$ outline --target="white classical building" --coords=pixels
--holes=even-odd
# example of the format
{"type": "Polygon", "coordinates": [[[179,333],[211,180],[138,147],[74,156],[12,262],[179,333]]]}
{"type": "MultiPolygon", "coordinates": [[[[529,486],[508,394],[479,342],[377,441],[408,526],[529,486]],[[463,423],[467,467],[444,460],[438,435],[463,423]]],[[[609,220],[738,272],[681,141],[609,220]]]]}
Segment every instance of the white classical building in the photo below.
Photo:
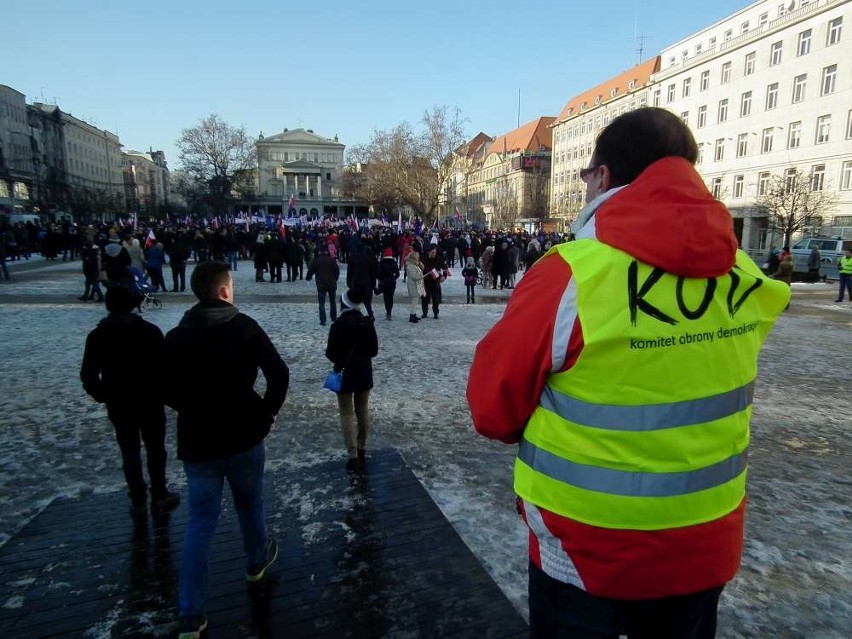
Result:
{"type": "Polygon", "coordinates": [[[812,190],[835,189],[838,201],[833,215],[823,221],[826,227],[852,227],[852,12],[852,0],[760,0],[661,51],[661,69],[653,76],[652,103],[678,113],[693,131],[701,153],[697,167],[712,193],[729,207],[743,248],[764,250],[769,242],[765,213],[755,207],[756,198],[768,188],[772,176],[782,176],[795,169],[809,176],[812,190]]]}
{"type": "Polygon", "coordinates": [[[336,135],[332,140],[315,134],[313,130],[298,128],[267,137],[260,135],[256,143],[258,159],[257,199],[269,213],[286,212],[291,198],[295,198],[297,214],[314,216],[337,211],[330,211],[341,196],[343,164],[345,145],[339,142],[336,135]]]}
{"type": "Polygon", "coordinates": [[[617,116],[647,105],[652,74],[659,68],[659,57],[654,57],[570,99],[553,123],[553,150],[550,186],[550,211],[552,215],[570,222],[585,203],[585,186],[579,176],[579,171],[589,164],[597,134],[617,116]]]}

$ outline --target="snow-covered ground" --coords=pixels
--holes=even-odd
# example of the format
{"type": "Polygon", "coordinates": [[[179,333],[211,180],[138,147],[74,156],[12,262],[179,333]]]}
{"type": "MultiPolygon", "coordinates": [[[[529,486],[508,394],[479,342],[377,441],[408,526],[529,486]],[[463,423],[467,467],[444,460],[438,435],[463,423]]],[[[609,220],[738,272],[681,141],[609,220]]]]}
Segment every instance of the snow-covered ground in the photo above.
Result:
{"type": "MultiPolygon", "coordinates": [[[[834,304],[835,284],[794,285],[794,304],[780,319],[763,352],[755,400],[746,550],[742,570],[722,595],[719,638],[757,637],[846,638],[852,636],[852,452],[847,431],[852,413],[852,303],[834,304]]],[[[380,352],[375,361],[375,388],[370,399],[373,427],[368,446],[397,448],[453,525],[517,608],[526,615],[526,533],[514,510],[511,474],[514,448],[483,439],[473,432],[463,392],[475,344],[501,315],[509,291],[478,291],[477,305],[465,305],[463,284],[458,273],[444,284],[445,303],[439,321],[431,318],[410,325],[404,286],[399,288],[393,321],[385,321],[380,299],[376,306],[380,352]]],[[[10,263],[13,280],[0,285],[0,545],[56,497],[86,490],[117,491],[123,486],[118,454],[104,409],[83,393],[78,376],[85,336],[105,313],[104,306],[74,299],[82,293],[81,265],[74,263],[10,263]]],[[[236,275],[236,304],[266,328],[291,370],[291,390],[267,446],[270,467],[301,465],[344,456],[333,394],[320,388],[329,365],[323,354],[328,329],[319,326],[313,282],[255,283],[250,263],[241,262],[236,275]]],[[[144,316],[166,331],[175,325],[194,299],[191,295],[166,293],[162,310],[150,309],[144,316]]],[[[185,484],[179,462],[169,459],[169,481],[181,489],[185,484]]],[[[169,449],[174,450],[173,418],[170,414],[169,449]]],[[[127,357],[146,357],[127,343],[127,357]]]]}

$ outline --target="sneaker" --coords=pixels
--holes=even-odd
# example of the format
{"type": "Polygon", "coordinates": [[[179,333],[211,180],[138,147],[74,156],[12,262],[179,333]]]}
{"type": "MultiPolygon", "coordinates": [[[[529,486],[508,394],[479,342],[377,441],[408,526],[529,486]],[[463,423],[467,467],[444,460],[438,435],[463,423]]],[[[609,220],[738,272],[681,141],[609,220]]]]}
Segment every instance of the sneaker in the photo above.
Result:
{"type": "Polygon", "coordinates": [[[265,561],[251,568],[246,574],[246,580],[249,582],[256,582],[262,580],[266,571],[273,562],[277,559],[278,553],[278,544],[274,539],[270,539],[267,544],[267,556],[265,561]]]}
{"type": "Polygon", "coordinates": [[[202,616],[193,616],[180,618],[178,639],[200,639],[208,624],[206,618],[202,616]]]}
{"type": "Polygon", "coordinates": [[[174,510],[180,503],[181,499],[179,494],[174,492],[166,492],[163,496],[152,500],[151,507],[153,511],[166,512],[174,510]]]}

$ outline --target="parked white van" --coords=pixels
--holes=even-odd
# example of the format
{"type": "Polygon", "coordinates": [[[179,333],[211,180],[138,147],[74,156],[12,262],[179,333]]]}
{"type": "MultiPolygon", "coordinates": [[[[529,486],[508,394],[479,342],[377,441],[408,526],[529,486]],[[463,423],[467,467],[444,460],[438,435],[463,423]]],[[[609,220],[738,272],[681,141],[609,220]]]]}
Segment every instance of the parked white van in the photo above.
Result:
{"type": "Polygon", "coordinates": [[[42,224],[42,221],[39,215],[27,213],[7,213],[3,215],[4,216],[8,224],[12,225],[18,223],[25,224],[29,222],[35,225],[42,224]]]}
{"type": "Polygon", "coordinates": [[[806,237],[799,240],[792,245],[790,251],[793,256],[794,274],[808,274],[807,262],[813,246],[819,248],[821,263],[820,274],[821,278],[839,279],[838,260],[846,248],[852,249],[852,240],[846,240],[841,238],[815,237],[806,237]]]}

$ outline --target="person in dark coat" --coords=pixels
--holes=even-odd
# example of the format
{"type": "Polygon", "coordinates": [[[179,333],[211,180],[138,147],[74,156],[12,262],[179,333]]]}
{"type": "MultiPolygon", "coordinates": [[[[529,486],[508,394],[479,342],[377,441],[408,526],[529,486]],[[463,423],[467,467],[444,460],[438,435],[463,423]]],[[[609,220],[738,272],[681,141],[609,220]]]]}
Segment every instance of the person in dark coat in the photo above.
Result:
{"type": "Polygon", "coordinates": [[[366,441],[369,429],[369,412],[368,403],[370,391],[373,387],[372,360],[378,353],[378,341],[373,318],[364,316],[363,297],[358,289],[349,289],[341,297],[341,314],[330,328],[325,356],[332,362],[335,371],[343,373],[342,387],[337,396],[344,441],[349,456],[345,467],[350,471],[362,471],[366,463],[366,441]]]}
{"type": "Polygon", "coordinates": [[[395,259],[391,248],[385,248],[383,252],[383,258],[378,262],[377,275],[377,285],[376,292],[382,294],[386,311],[386,320],[391,320],[396,284],[400,274],[399,268],[395,259]]]}
{"type": "Polygon", "coordinates": [[[346,284],[348,288],[358,290],[368,316],[373,317],[372,303],[373,289],[376,277],[376,261],[370,247],[355,239],[351,239],[349,243],[349,249],[346,284]]]}
{"type": "MultiPolygon", "coordinates": [[[[277,232],[272,235],[268,235],[264,243],[270,276],[270,283],[276,282],[281,284],[282,280],[282,268],[284,261],[284,248],[283,243],[277,232]]],[[[288,275],[288,282],[290,280],[288,275]]]]}
{"type": "Polygon", "coordinates": [[[326,325],[325,301],[328,296],[332,323],[337,319],[336,293],[340,270],[337,260],[330,256],[324,243],[317,246],[318,254],[310,264],[306,277],[307,282],[315,277],[319,308],[319,319],[322,326],[326,325]]]}
{"type": "Polygon", "coordinates": [[[106,294],[106,307],[109,313],[87,337],[80,375],[84,390],[97,402],[106,404],[109,419],[113,424],[123,463],[123,470],[131,502],[130,514],[137,516],[146,513],[148,488],[143,477],[140,440],[145,444],[152,510],[169,511],[180,503],[180,495],[168,491],[166,483],[165,415],[163,397],[157,384],[151,385],[151,381],[158,378],[162,364],[164,339],[160,329],[132,312],[134,305],[132,294],[125,287],[110,287],[106,294]],[[141,359],[130,355],[140,351],[146,355],[141,359]]]}
{"type": "Polygon", "coordinates": [[[171,268],[173,285],[171,292],[185,292],[185,283],[186,263],[190,257],[192,251],[188,239],[185,234],[179,234],[171,243],[167,252],[169,257],[169,263],[171,268]]]}
{"type": "Polygon", "coordinates": [[[289,370],[267,334],[255,320],[239,311],[234,305],[234,283],[226,262],[209,261],[196,265],[191,278],[191,287],[199,302],[185,313],[178,326],[166,333],[163,369],[166,404],[177,411],[177,434],[178,456],[184,463],[189,497],[188,519],[181,563],[179,593],[180,635],[197,637],[207,626],[205,611],[209,587],[209,560],[212,541],[220,513],[223,488],[226,479],[230,487],[243,538],[247,583],[259,583],[279,552],[276,542],[267,534],[263,495],[265,452],[264,443],[286,398],[289,382],[289,370]],[[254,389],[259,369],[266,381],[263,397],[254,389]],[[195,370],[192,383],[186,384],[185,373],[188,364],[195,370]]]}
{"type": "Polygon", "coordinates": [[[129,253],[125,247],[121,245],[120,240],[117,234],[113,232],[109,234],[109,240],[103,251],[103,267],[106,274],[109,286],[129,286],[130,279],[129,268],[131,264],[131,258],[129,253]]]}
{"type": "Polygon", "coordinates": [[[428,250],[427,256],[423,259],[424,286],[426,294],[421,300],[422,312],[422,318],[427,318],[430,301],[432,306],[433,317],[437,320],[439,313],[439,307],[442,301],[442,293],[441,284],[445,279],[447,271],[447,267],[443,257],[438,250],[437,244],[430,244],[428,250]]]}
{"type": "Polygon", "coordinates": [[[82,260],[83,272],[85,279],[85,290],[83,295],[79,299],[83,301],[96,300],[99,302],[104,302],[104,296],[100,287],[100,250],[90,240],[86,240],[81,256],[82,260]]]}

